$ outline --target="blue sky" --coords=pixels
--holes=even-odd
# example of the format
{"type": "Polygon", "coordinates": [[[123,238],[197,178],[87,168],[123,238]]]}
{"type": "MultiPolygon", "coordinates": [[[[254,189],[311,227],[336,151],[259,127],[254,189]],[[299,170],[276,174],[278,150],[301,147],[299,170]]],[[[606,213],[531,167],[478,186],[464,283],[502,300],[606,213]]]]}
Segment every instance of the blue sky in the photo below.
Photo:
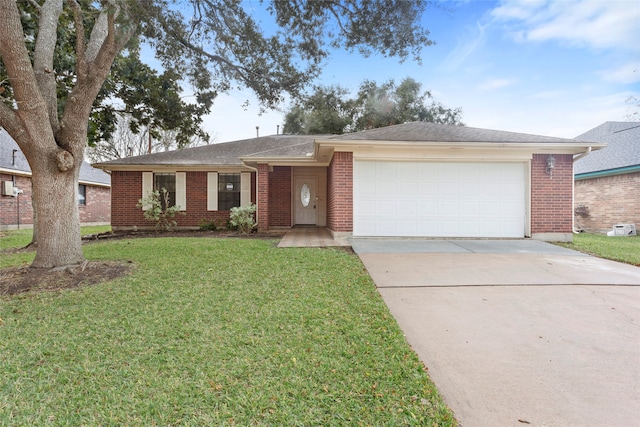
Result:
{"type": "MultiPolygon", "coordinates": [[[[540,0],[476,1],[442,1],[439,8],[428,8],[423,20],[436,44],[423,50],[421,65],[409,60],[403,63],[394,58],[384,58],[375,55],[366,59],[356,54],[336,52],[329,58],[318,83],[325,85],[338,84],[355,92],[366,78],[381,83],[390,79],[415,78],[445,106],[463,108],[463,122],[468,126],[571,138],[587,131],[606,121],[626,121],[632,110],[626,101],[631,96],[640,97],[640,0],[575,0],[553,1],[540,0]]],[[[258,125],[261,135],[275,134],[277,125],[283,122],[283,112],[270,112],[259,116],[257,103],[250,93],[237,91],[219,97],[204,125],[216,143],[254,137],[258,125]],[[241,106],[247,98],[251,105],[246,109],[241,106]]]]}

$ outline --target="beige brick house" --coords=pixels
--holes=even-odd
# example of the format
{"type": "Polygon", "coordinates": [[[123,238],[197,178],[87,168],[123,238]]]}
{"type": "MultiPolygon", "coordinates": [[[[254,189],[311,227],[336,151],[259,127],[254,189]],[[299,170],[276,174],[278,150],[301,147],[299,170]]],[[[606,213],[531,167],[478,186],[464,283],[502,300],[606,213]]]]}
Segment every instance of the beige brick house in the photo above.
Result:
{"type": "MultiPolygon", "coordinates": [[[[14,229],[33,226],[33,214],[31,192],[31,170],[27,161],[16,142],[12,139],[4,129],[0,128],[0,230],[14,229]]],[[[83,225],[109,224],[111,212],[110,205],[110,176],[103,171],[94,168],[84,161],[81,167],[79,178],[78,199],[80,220],[83,225]]]]}
{"type": "Polygon", "coordinates": [[[112,196],[112,226],[115,230],[149,227],[137,205],[139,199],[154,188],[168,188],[172,200],[185,214],[176,218],[181,228],[198,228],[202,220],[226,222],[231,207],[253,203],[257,205],[258,228],[263,231],[288,229],[297,226],[324,226],[335,236],[370,236],[512,238],[531,237],[546,240],[571,240],[573,225],[573,159],[575,155],[600,148],[606,144],[476,128],[415,122],[343,135],[275,135],[109,161],[93,165],[111,172],[112,196]]]}
{"type": "Polygon", "coordinates": [[[640,122],[607,122],[575,138],[606,143],[606,147],[575,162],[575,198],[574,203],[576,228],[590,232],[604,233],[611,230],[615,224],[635,224],[640,228],[640,122]]]}

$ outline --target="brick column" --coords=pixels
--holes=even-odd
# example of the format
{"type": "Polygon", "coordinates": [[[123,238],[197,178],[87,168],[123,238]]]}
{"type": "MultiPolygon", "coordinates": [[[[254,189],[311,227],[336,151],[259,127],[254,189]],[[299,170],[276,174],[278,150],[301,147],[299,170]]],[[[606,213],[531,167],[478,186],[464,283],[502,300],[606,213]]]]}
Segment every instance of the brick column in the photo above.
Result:
{"type": "Polygon", "coordinates": [[[258,231],[263,232],[268,231],[269,225],[269,166],[266,164],[258,164],[257,171],[257,215],[258,231]]]}
{"type": "Polygon", "coordinates": [[[328,169],[328,196],[327,219],[327,226],[331,231],[339,233],[347,233],[353,231],[353,153],[349,152],[336,152],[328,169]]]}
{"type": "Polygon", "coordinates": [[[548,236],[545,240],[560,240],[560,235],[566,235],[569,239],[572,234],[573,207],[572,202],[573,180],[573,162],[572,155],[562,154],[554,154],[555,166],[552,175],[546,172],[548,154],[534,154],[531,164],[531,233],[534,238],[538,235],[548,236]]]}

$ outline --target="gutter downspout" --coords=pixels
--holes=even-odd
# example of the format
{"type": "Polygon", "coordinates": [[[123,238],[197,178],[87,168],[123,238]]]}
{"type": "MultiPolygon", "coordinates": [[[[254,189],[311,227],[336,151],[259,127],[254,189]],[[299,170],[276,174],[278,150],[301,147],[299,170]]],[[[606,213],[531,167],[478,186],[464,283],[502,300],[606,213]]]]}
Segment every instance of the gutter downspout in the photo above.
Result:
{"type": "MultiPolygon", "coordinates": [[[[580,234],[580,232],[575,229],[575,172],[573,172],[572,183],[572,207],[574,211],[572,215],[572,232],[575,234],[580,234]]],[[[573,166],[576,161],[586,156],[591,153],[593,147],[589,146],[586,151],[573,158],[573,166]]]]}

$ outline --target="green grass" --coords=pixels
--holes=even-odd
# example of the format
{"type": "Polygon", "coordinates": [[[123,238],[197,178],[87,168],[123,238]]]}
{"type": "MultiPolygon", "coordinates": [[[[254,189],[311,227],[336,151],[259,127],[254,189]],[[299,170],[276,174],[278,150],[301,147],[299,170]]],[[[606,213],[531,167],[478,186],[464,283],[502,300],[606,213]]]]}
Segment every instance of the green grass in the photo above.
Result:
{"type": "Polygon", "coordinates": [[[619,236],[610,236],[590,234],[579,234],[575,235],[572,243],[560,244],[565,247],[593,255],[600,257],[630,264],[640,266],[640,236],[634,236],[627,237],[619,236]]]}
{"type": "MultiPolygon", "coordinates": [[[[95,260],[130,259],[137,269],[128,277],[78,290],[0,298],[0,425],[105,425],[220,426],[279,425],[296,426],[395,425],[445,426],[456,425],[451,412],[444,404],[357,257],[340,249],[299,248],[277,249],[275,240],[186,238],[141,238],[93,243],[85,246],[85,257],[95,260]]],[[[31,261],[18,254],[7,254],[8,266],[31,261]]]]}
{"type": "MultiPolygon", "coordinates": [[[[25,247],[27,245],[31,242],[33,229],[22,229],[18,230],[0,231],[0,250],[2,250],[25,247]]],[[[111,230],[111,225],[105,225],[103,226],[87,226],[81,227],[81,234],[84,235],[106,232],[111,230]]]]}

